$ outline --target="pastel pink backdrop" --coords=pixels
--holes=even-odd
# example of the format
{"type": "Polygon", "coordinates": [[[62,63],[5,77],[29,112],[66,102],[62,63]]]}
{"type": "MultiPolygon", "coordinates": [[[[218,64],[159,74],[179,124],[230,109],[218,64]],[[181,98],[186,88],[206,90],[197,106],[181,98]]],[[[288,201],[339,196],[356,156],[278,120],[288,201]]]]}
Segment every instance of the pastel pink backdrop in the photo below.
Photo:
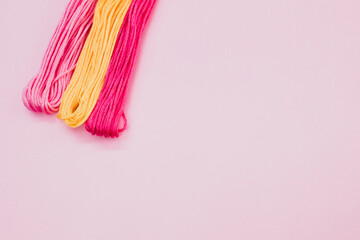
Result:
{"type": "Polygon", "coordinates": [[[205,0],[190,1],[158,0],[142,42],[140,53],[133,77],[128,113],[130,128],[120,139],[115,140],[93,137],[83,128],[72,130],[55,117],[31,113],[21,104],[21,90],[38,69],[42,56],[68,0],[42,0],[22,1],[0,0],[0,55],[1,85],[0,217],[0,240],[80,240],[116,240],[216,240],[220,239],[233,240],[351,240],[360,239],[360,28],[360,2],[356,0],[240,0],[221,1],[205,0]]]}

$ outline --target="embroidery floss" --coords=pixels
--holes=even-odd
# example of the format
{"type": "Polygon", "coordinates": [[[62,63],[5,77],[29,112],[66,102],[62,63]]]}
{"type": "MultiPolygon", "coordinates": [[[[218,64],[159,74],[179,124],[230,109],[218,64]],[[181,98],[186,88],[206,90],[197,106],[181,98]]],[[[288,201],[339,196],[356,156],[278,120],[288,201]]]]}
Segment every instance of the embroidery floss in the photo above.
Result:
{"type": "Polygon", "coordinates": [[[93,25],[80,56],[73,76],[63,96],[59,111],[58,118],[63,119],[68,126],[75,128],[83,124],[89,117],[97,101],[103,86],[104,80],[122,23],[131,3],[131,0],[99,0],[96,6],[93,25]]]}
{"type": "Polygon", "coordinates": [[[125,130],[127,126],[127,120],[124,111],[124,107],[126,102],[130,76],[132,71],[140,39],[155,2],[155,0],[133,0],[125,19],[119,35],[105,80],[104,85],[97,103],[89,118],[85,124],[87,130],[94,135],[109,137],[119,137],[119,133],[125,130]],[[123,119],[124,125],[120,130],[119,127],[121,119],[123,119]]]}
{"type": "Polygon", "coordinates": [[[23,103],[31,111],[48,113],[48,114],[57,112],[60,105],[61,98],[69,82],[83,46],[92,24],[94,12],[97,0],[71,0],[68,5],[62,18],[58,25],[47,49],[38,73],[28,84],[23,93],[23,103]]]}

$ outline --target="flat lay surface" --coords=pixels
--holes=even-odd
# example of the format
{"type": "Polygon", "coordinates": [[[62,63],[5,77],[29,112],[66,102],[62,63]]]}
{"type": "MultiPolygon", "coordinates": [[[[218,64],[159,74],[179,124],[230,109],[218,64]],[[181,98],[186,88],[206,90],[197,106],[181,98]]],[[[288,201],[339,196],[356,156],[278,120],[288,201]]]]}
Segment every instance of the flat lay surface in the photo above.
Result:
{"type": "Polygon", "coordinates": [[[158,0],[142,38],[131,82],[129,99],[126,109],[129,127],[117,140],[91,136],[83,126],[72,130],[55,116],[29,112],[22,103],[21,96],[23,88],[38,70],[45,50],[68,1],[64,0],[45,0],[19,1],[1,0],[0,5],[0,68],[2,79],[1,95],[0,208],[0,239],[13,240],[46,240],[53,239],[80,240],[128,240],[239,240],[327,240],[360,239],[360,40],[360,2],[355,0],[271,1],[158,0]]]}

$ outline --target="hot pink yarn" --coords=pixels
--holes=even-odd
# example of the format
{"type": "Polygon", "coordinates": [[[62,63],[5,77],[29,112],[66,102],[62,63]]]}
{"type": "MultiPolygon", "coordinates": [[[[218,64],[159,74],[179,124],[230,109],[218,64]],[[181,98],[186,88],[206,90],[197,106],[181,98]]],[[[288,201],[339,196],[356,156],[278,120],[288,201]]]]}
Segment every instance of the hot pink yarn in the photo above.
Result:
{"type": "Polygon", "coordinates": [[[59,23],[47,49],[39,72],[29,83],[23,92],[23,103],[28,109],[36,112],[53,113],[57,112],[59,108],[62,95],[66,88],[69,82],[92,24],[94,12],[97,0],[71,0],[67,6],[65,13],[59,23]]]}
{"type": "Polygon", "coordinates": [[[125,130],[127,126],[127,121],[124,111],[124,107],[126,102],[130,76],[132,71],[140,39],[155,2],[155,0],[133,0],[133,1],[123,22],[111,60],[108,71],[105,78],[104,85],[94,110],[85,124],[87,131],[91,132],[94,135],[109,137],[119,137],[119,133],[125,130]],[[124,125],[120,130],[119,127],[122,118],[124,121],[124,125]]]}

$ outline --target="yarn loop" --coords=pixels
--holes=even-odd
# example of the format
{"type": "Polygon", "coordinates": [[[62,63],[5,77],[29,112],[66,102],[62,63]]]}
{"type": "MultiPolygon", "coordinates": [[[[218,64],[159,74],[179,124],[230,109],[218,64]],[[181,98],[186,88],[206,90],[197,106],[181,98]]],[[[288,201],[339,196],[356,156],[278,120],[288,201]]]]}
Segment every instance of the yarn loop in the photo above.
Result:
{"type": "Polygon", "coordinates": [[[30,111],[41,112],[50,114],[58,111],[60,104],[61,98],[69,82],[92,24],[94,12],[97,0],[71,0],[68,5],[62,18],[59,23],[47,49],[38,73],[27,85],[23,92],[23,103],[30,111]]]}
{"type": "Polygon", "coordinates": [[[127,129],[127,120],[124,111],[125,106],[128,93],[129,81],[130,76],[133,69],[135,59],[141,36],[155,2],[155,0],[133,0],[133,1],[124,21],[119,35],[104,83],[104,85],[97,103],[91,115],[85,124],[87,131],[91,132],[94,135],[109,137],[119,137],[119,133],[127,129]],[[124,126],[119,129],[120,121],[124,120],[124,126]]]}
{"type": "Polygon", "coordinates": [[[83,124],[89,117],[97,101],[104,82],[105,75],[108,68],[115,44],[117,36],[119,32],[125,16],[131,3],[131,0],[99,0],[96,6],[93,25],[80,56],[73,76],[63,96],[58,114],[58,118],[63,119],[68,126],[75,128],[83,124]]]}

